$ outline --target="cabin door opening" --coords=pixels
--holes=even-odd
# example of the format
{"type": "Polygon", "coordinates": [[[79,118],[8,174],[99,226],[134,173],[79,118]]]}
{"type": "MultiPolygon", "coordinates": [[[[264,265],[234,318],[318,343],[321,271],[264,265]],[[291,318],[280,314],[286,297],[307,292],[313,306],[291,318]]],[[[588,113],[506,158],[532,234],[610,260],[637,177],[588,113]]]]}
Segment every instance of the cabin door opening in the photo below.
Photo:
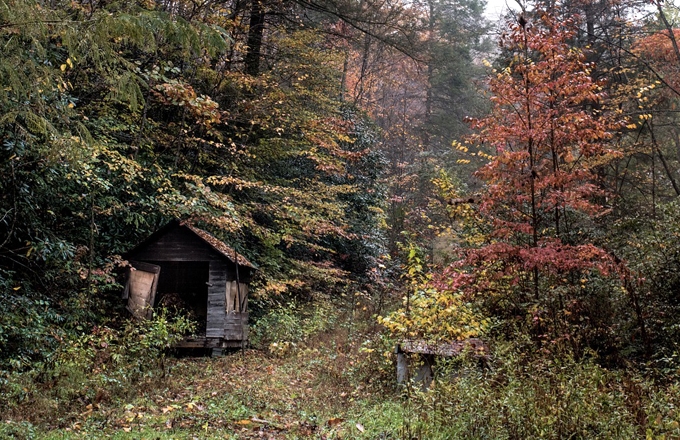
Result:
{"type": "Polygon", "coordinates": [[[197,323],[197,332],[201,333],[205,332],[207,316],[209,277],[209,262],[185,262],[166,261],[154,263],[161,267],[162,274],[159,278],[155,306],[166,307],[171,312],[184,315],[197,323]]]}

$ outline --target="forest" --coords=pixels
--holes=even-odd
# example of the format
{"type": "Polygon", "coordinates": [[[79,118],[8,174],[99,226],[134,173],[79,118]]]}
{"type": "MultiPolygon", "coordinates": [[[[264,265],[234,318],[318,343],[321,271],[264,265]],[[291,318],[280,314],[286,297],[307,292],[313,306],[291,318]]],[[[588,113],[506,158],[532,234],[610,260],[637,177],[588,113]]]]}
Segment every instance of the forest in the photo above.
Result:
{"type": "Polygon", "coordinates": [[[241,439],[680,439],[680,5],[665,0],[512,0],[494,17],[483,0],[0,0],[0,438],[241,439]],[[178,307],[157,305],[148,319],[135,319],[121,297],[131,265],[124,255],[160,228],[174,220],[189,223],[256,267],[249,288],[249,346],[225,352],[186,353],[175,344],[199,331],[201,323],[178,307]],[[434,358],[433,377],[426,383],[411,376],[397,383],[397,360],[403,346],[443,346],[467,346],[452,356],[411,356],[413,369],[434,358]],[[482,341],[475,350],[466,341],[482,341]]]}

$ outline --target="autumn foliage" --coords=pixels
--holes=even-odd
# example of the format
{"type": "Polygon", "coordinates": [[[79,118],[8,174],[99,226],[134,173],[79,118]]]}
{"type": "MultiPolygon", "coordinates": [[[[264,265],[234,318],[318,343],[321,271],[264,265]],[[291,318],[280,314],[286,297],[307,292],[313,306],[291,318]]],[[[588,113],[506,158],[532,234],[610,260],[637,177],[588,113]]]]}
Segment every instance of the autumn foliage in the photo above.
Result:
{"type": "Polygon", "coordinates": [[[680,29],[673,29],[671,33],[667,30],[654,33],[639,40],[633,48],[633,52],[651,66],[657,74],[662,76],[665,83],[677,95],[680,85],[680,72],[678,69],[678,55],[677,48],[673,43],[680,39],[680,29]]]}
{"type": "Polygon", "coordinates": [[[607,194],[598,183],[598,169],[620,154],[613,148],[616,129],[623,124],[616,115],[603,110],[606,99],[601,86],[591,76],[593,66],[585,62],[584,53],[567,44],[572,35],[570,22],[556,22],[548,14],[540,14],[535,23],[528,23],[522,19],[512,25],[501,41],[501,46],[511,59],[509,66],[500,71],[494,70],[489,86],[493,108],[489,116],[471,121],[476,133],[467,140],[469,144],[490,148],[493,156],[475,175],[486,184],[478,203],[478,211],[486,226],[486,239],[480,246],[458,248],[457,261],[444,270],[438,281],[440,290],[461,290],[471,297],[480,297],[491,305],[492,312],[530,318],[531,326],[541,326],[540,337],[558,338],[565,335],[545,335],[546,327],[557,333],[556,322],[571,315],[570,309],[579,308],[579,296],[590,276],[607,276],[618,268],[606,250],[581,238],[579,228],[607,214],[607,194]]]}

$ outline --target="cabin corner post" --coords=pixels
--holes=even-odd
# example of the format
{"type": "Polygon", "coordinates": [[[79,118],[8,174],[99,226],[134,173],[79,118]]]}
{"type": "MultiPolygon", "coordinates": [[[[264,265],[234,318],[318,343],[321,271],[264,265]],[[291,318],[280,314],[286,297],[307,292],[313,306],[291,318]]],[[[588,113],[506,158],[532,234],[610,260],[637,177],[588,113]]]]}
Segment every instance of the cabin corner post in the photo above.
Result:
{"type": "Polygon", "coordinates": [[[224,329],[226,309],[226,302],[225,293],[227,286],[227,265],[224,261],[214,260],[209,262],[209,279],[207,312],[206,333],[206,338],[222,338],[224,333],[224,329]]]}
{"type": "Polygon", "coordinates": [[[407,382],[409,377],[409,365],[408,358],[405,352],[401,348],[400,344],[397,344],[394,351],[396,355],[396,365],[397,379],[397,383],[401,385],[407,382]]]}
{"type": "Polygon", "coordinates": [[[402,352],[403,353],[397,353],[397,384],[403,384],[407,382],[409,369],[408,363],[408,359],[406,354],[402,352]]]}

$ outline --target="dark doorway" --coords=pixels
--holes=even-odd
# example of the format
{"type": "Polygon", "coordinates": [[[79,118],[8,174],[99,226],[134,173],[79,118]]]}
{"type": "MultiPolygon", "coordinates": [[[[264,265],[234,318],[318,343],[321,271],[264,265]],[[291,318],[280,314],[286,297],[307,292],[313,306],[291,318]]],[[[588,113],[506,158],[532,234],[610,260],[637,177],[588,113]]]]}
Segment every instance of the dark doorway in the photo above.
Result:
{"type": "Polygon", "coordinates": [[[174,312],[185,315],[198,323],[197,332],[204,332],[207,318],[208,285],[209,281],[209,262],[195,262],[163,261],[152,263],[161,267],[156,297],[155,306],[163,306],[174,312]]]}

